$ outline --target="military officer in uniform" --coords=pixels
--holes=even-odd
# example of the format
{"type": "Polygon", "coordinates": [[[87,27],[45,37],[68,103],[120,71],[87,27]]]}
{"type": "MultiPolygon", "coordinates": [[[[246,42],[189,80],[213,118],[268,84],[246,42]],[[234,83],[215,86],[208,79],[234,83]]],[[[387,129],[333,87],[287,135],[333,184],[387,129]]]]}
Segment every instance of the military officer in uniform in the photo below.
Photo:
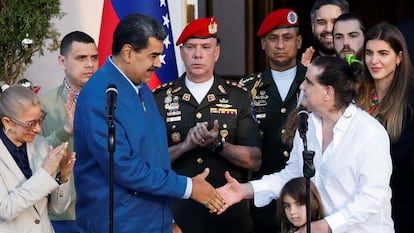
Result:
{"type": "MultiPolygon", "coordinates": [[[[260,179],[263,175],[277,172],[284,168],[291,149],[291,145],[284,144],[281,138],[286,132],[284,125],[290,112],[296,108],[299,91],[299,86],[304,79],[306,69],[297,59],[297,51],[301,48],[302,39],[299,33],[299,24],[297,15],[292,9],[279,9],[269,14],[263,21],[258,31],[257,36],[261,38],[261,45],[267,57],[270,67],[262,72],[255,73],[240,80],[239,84],[249,89],[253,100],[255,112],[262,136],[262,164],[260,170],[253,173],[253,179],[260,179]]],[[[277,232],[280,227],[276,220],[276,204],[273,200],[269,205],[259,208],[252,206],[252,215],[257,233],[277,232]]]]}
{"type": "MultiPolygon", "coordinates": [[[[253,117],[250,93],[235,81],[227,81],[214,73],[214,66],[220,54],[219,40],[216,35],[218,26],[216,17],[196,19],[186,26],[175,45],[180,45],[180,53],[187,71],[176,81],[162,85],[154,90],[154,96],[158,105],[160,113],[165,120],[173,169],[179,174],[185,175],[196,174],[208,167],[211,171],[206,180],[216,187],[225,185],[224,171],[228,171],[240,181],[247,181],[248,170],[258,170],[261,163],[260,136],[258,126],[253,117]]],[[[173,213],[176,224],[180,226],[184,232],[194,232],[201,233],[205,232],[226,233],[230,232],[237,233],[252,232],[253,228],[247,202],[243,202],[221,215],[212,214],[203,207],[192,201],[176,200],[173,204],[173,213]]]]}

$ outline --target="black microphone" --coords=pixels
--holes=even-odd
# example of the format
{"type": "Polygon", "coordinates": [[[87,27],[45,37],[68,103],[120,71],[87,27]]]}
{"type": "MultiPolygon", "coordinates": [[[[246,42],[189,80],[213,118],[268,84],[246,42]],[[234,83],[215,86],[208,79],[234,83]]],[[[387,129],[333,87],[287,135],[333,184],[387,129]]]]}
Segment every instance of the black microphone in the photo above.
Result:
{"type": "Polygon", "coordinates": [[[106,100],[107,119],[108,121],[112,121],[114,116],[114,112],[116,108],[117,96],[118,93],[117,88],[115,84],[109,84],[106,90],[107,99],[106,100]]]}
{"type": "Polygon", "coordinates": [[[299,134],[302,139],[305,138],[306,138],[306,133],[308,129],[308,117],[309,113],[306,109],[302,109],[304,110],[300,110],[297,114],[298,120],[298,128],[299,134]]]}

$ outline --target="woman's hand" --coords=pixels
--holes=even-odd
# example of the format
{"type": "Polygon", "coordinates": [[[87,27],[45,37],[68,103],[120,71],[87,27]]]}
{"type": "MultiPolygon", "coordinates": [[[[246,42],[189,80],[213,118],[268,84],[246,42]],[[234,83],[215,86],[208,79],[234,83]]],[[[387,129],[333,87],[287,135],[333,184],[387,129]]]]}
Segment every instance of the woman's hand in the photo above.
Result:
{"type": "Polygon", "coordinates": [[[73,170],[76,159],[76,153],[74,152],[70,153],[72,154],[64,153],[63,155],[59,165],[60,169],[61,184],[62,183],[66,183],[69,179],[73,170]]]}
{"type": "Polygon", "coordinates": [[[63,143],[57,147],[52,149],[48,154],[45,159],[42,167],[51,175],[52,175],[60,168],[61,175],[61,179],[63,183],[68,180],[73,169],[74,163],[76,159],[75,154],[76,153],[67,154],[67,142],[66,142],[64,143],[63,143]]]}

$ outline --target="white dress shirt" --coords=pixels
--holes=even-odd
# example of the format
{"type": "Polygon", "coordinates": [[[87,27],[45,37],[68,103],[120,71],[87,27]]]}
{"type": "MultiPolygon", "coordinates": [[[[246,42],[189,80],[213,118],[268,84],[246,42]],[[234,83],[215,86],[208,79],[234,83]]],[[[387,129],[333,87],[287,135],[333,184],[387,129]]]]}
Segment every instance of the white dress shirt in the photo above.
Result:
{"type": "MultiPolygon", "coordinates": [[[[392,168],[390,153],[389,137],[383,126],[366,112],[351,103],[335,125],[333,131],[333,138],[329,146],[322,153],[322,123],[320,118],[314,114],[310,114],[307,136],[308,140],[308,149],[315,152],[314,162],[316,173],[312,179],[319,190],[325,209],[326,219],[333,233],[340,232],[365,233],[369,232],[380,233],[390,233],[394,232],[393,222],[391,218],[391,190],[389,184],[392,168]]],[[[286,182],[295,177],[303,176],[303,141],[296,132],[292,153],[285,169],[278,173],[264,176],[261,180],[251,181],[254,191],[254,201],[256,206],[264,206],[273,199],[278,198],[280,190],[286,182]]]]}

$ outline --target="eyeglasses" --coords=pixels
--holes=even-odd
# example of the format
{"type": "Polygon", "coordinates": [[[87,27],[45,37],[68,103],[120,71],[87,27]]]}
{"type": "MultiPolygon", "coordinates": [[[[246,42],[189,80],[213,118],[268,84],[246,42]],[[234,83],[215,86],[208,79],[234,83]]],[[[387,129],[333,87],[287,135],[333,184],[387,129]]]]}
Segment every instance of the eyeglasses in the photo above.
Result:
{"type": "Polygon", "coordinates": [[[43,123],[47,114],[48,113],[42,110],[42,113],[39,119],[24,122],[17,120],[13,118],[9,117],[11,121],[17,124],[18,125],[23,127],[27,129],[35,127],[38,123],[41,126],[43,123]]]}

